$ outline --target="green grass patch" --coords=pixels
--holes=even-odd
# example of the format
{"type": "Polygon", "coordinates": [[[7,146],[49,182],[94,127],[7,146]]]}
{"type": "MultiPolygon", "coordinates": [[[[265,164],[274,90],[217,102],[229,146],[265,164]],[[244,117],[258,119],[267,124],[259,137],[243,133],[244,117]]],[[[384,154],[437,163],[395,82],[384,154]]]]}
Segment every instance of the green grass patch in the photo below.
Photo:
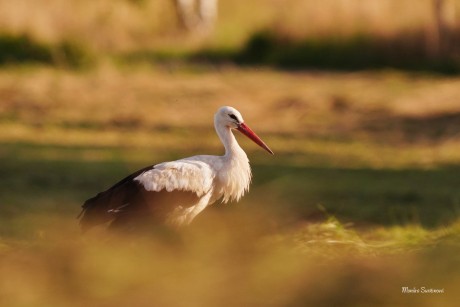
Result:
{"type": "Polygon", "coordinates": [[[93,60],[89,54],[82,45],[75,42],[65,40],[53,46],[39,42],[27,35],[0,34],[0,65],[35,64],[39,64],[54,65],[62,67],[78,68],[89,65],[93,60]]]}
{"type": "Polygon", "coordinates": [[[196,53],[191,58],[199,61],[215,63],[224,62],[231,62],[244,65],[261,65],[287,69],[320,69],[353,71],[357,70],[390,68],[414,71],[424,71],[448,74],[457,74],[460,70],[460,64],[458,60],[458,50],[454,48],[442,56],[435,57],[426,52],[424,33],[401,33],[394,37],[384,38],[376,36],[356,34],[352,36],[342,37],[327,36],[319,37],[309,37],[302,39],[292,39],[272,31],[261,31],[253,34],[241,49],[232,51],[215,49],[203,50],[196,53]]]}
{"type": "MultiPolygon", "coordinates": [[[[345,222],[350,222],[358,226],[385,226],[414,224],[426,227],[437,227],[455,222],[460,216],[460,195],[457,168],[417,169],[407,169],[391,170],[366,168],[352,169],[345,169],[326,167],[306,167],[283,164],[260,164],[256,160],[253,164],[254,181],[250,192],[239,205],[229,206],[235,210],[249,210],[266,212],[281,217],[278,222],[309,220],[313,221],[322,220],[326,218],[321,208],[325,208],[327,212],[345,222]]],[[[0,163],[3,175],[0,191],[0,201],[3,205],[1,211],[15,214],[48,211],[78,213],[80,204],[87,198],[108,187],[131,172],[146,165],[176,158],[165,153],[147,160],[130,160],[130,153],[125,149],[106,147],[97,148],[33,145],[4,145],[0,163]],[[47,157],[42,160],[33,157],[47,157]]],[[[147,156],[137,151],[136,155],[147,156]]],[[[280,162],[284,161],[283,157],[278,157],[280,162]]]]}

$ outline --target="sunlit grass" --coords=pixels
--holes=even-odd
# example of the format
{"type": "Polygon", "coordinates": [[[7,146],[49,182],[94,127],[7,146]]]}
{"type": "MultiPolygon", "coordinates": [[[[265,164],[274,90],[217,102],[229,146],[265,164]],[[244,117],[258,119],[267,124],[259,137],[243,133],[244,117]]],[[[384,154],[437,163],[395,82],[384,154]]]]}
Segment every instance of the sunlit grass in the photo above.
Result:
{"type": "Polygon", "coordinates": [[[379,302],[402,305],[415,302],[424,307],[440,301],[452,307],[457,295],[453,290],[459,285],[455,254],[458,250],[458,227],[453,226],[429,232],[419,227],[400,227],[363,231],[357,231],[333,218],[323,223],[314,223],[292,227],[287,230],[267,231],[267,224],[241,214],[216,214],[172,236],[124,236],[95,232],[82,236],[72,224],[69,217],[60,216],[59,220],[48,219],[45,227],[39,230],[34,240],[16,241],[12,244],[2,243],[0,271],[6,278],[1,279],[2,302],[11,306],[29,305],[74,306],[103,303],[113,306],[123,306],[128,303],[139,305],[206,306],[263,305],[270,304],[275,306],[314,304],[328,305],[341,296],[341,303],[353,305],[379,302]],[[401,286],[445,288],[444,296],[410,297],[401,295],[401,286]],[[448,244],[442,243],[449,235],[457,239],[448,244]],[[433,268],[433,259],[437,264],[433,268]]]}
{"type": "MultiPolygon", "coordinates": [[[[386,38],[417,30],[429,39],[432,35],[432,1],[321,1],[220,1],[219,18],[214,33],[206,38],[179,32],[172,1],[139,0],[59,1],[0,1],[0,25],[7,38],[29,37],[31,46],[46,46],[56,62],[60,44],[71,43],[95,57],[94,66],[79,70],[25,65],[4,67],[0,72],[0,306],[369,306],[457,306],[459,301],[460,199],[458,174],[460,142],[460,78],[386,70],[351,73],[310,71],[282,72],[264,68],[241,68],[226,64],[215,66],[182,63],[187,56],[204,47],[223,51],[239,49],[256,31],[269,30],[287,39],[324,38],[341,39],[363,35],[386,38]],[[76,218],[84,200],[145,165],[196,154],[222,154],[222,148],[212,127],[212,115],[221,105],[231,105],[241,110],[247,123],[276,151],[272,158],[250,142],[236,136],[250,157],[254,175],[251,190],[240,203],[210,207],[188,227],[177,232],[155,227],[145,233],[125,234],[108,232],[102,227],[82,235],[76,218]],[[445,289],[444,295],[402,295],[403,286],[445,289]]],[[[453,4],[451,12],[458,10],[458,4],[453,4]]]]}
{"type": "MultiPolygon", "coordinates": [[[[0,97],[4,103],[0,107],[0,141],[7,143],[21,142],[27,144],[90,147],[83,158],[94,159],[115,147],[137,150],[134,154],[130,153],[130,159],[148,160],[148,155],[167,155],[179,152],[201,153],[208,152],[220,153],[221,149],[212,126],[212,116],[220,105],[233,105],[242,111],[247,122],[264,138],[268,138],[274,150],[285,163],[301,165],[325,165],[348,168],[366,167],[379,168],[399,168],[416,167],[429,168],[458,163],[459,136],[456,122],[459,110],[456,99],[460,85],[460,79],[406,74],[391,71],[374,73],[281,73],[268,70],[240,70],[229,68],[216,71],[211,68],[196,72],[179,69],[167,71],[160,67],[155,70],[142,67],[120,69],[109,65],[86,72],[57,71],[50,69],[7,70],[0,73],[0,97]]],[[[260,159],[256,148],[242,139],[247,150],[256,152],[253,159],[260,159]]],[[[45,155],[56,159],[61,153],[53,154],[49,150],[29,153],[45,155]]]]}
{"type": "Polygon", "coordinates": [[[186,67],[167,70],[163,67],[117,67],[110,64],[92,70],[75,72],[34,67],[2,70],[0,77],[0,164],[2,172],[0,190],[0,301],[4,306],[124,306],[128,305],[149,306],[320,306],[341,305],[364,306],[385,305],[454,306],[459,296],[454,290],[460,283],[457,258],[459,247],[458,136],[456,126],[458,78],[406,74],[394,71],[353,73],[290,73],[229,67],[218,69],[208,67],[197,71],[186,67]],[[212,128],[212,116],[220,105],[232,105],[242,110],[247,122],[275,150],[275,156],[269,156],[241,137],[237,136],[252,161],[255,182],[241,203],[210,207],[189,227],[177,233],[162,229],[134,236],[108,233],[102,227],[82,236],[76,219],[83,201],[133,171],[148,164],[195,154],[222,154],[222,148],[212,128]],[[400,294],[403,286],[445,288],[445,295],[408,296],[400,294]]]}
{"type": "MultiPolygon", "coordinates": [[[[89,48],[103,53],[124,50],[131,50],[155,47],[168,49],[183,48],[188,45],[193,48],[197,39],[193,36],[189,37],[180,34],[173,1],[155,1],[151,0],[135,1],[122,0],[110,1],[64,1],[58,0],[36,1],[18,0],[13,3],[9,1],[0,1],[0,18],[3,31],[16,34],[26,34],[45,43],[56,43],[70,39],[80,42],[89,48]]],[[[364,2],[357,0],[343,2],[331,0],[323,1],[320,6],[314,1],[297,0],[275,1],[255,0],[250,2],[240,1],[221,0],[219,4],[219,17],[215,33],[206,43],[221,47],[237,47],[246,41],[250,34],[260,29],[269,28],[293,37],[311,36],[316,37],[326,36],[343,37],[364,34],[371,34],[383,37],[397,33],[419,29],[432,36],[433,3],[429,0],[406,1],[388,0],[375,2],[364,2]]],[[[455,23],[455,13],[459,8],[455,1],[450,1],[445,5],[449,13],[446,20],[450,26],[455,23]]]]}

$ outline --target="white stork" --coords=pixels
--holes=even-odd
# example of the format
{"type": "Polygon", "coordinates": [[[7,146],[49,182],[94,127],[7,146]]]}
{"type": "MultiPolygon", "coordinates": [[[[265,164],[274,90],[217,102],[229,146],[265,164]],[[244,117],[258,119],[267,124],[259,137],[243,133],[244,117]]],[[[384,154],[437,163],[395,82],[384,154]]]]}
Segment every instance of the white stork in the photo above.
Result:
{"type": "Polygon", "coordinates": [[[225,203],[231,200],[239,200],[248,191],[252,175],[247,155],[239,145],[233,134],[232,130],[237,129],[267,151],[273,154],[271,149],[245,124],[241,114],[234,107],[224,106],[219,109],[214,117],[214,123],[215,129],[225,148],[224,156],[199,155],[146,167],[126,177],[108,189],[87,200],[82,207],[80,224],[84,230],[96,225],[111,221],[110,227],[117,228],[122,226],[138,224],[140,220],[176,227],[187,225],[202,211],[208,206],[220,199],[225,203]]]}

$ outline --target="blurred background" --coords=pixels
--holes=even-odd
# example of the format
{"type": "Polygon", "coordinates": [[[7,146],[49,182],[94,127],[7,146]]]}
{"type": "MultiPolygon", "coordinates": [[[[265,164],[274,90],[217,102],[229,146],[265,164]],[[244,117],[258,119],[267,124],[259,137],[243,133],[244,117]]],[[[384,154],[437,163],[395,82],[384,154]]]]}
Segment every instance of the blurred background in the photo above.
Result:
{"type": "Polygon", "coordinates": [[[460,2],[453,0],[390,0],[370,1],[348,0],[231,0],[97,0],[0,0],[0,305],[5,306],[299,306],[409,306],[455,306],[459,298],[460,274],[459,252],[460,182],[460,2]],[[213,114],[222,104],[239,108],[248,123],[276,153],[273,157],[236,135],[251,160],[254,178],[251,190],[240,203],[210,207],[189,227],[176,233],[125,235],[107,233],[102,229],[81,235],[76,217],[84,200],[145,165],[197,154],[222,154],[223,149],[213,129],[213,114]],[[440,294],[402,294],[402,287],[444,289],[440,294]]]}

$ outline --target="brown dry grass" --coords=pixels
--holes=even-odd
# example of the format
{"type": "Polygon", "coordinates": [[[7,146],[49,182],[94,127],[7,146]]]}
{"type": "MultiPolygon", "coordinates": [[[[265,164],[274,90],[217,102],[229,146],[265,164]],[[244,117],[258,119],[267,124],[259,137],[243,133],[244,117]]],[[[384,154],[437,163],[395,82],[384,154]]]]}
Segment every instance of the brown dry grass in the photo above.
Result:
{"type": "MultiPolygon", "coordinates": [[[[457,77],[416,76],[393,72],[369,73],[289,73],[264,70],[197,68],[134,67],[122,69],[109,64],[83,73],[45,68],[11,68],[0,72],[0,160],[5,173],[2,197],[3,202],[0,247],[0,304],[7,306],[150,306],[154,305],[169,306],[278,306],[383,305],[454,306],[458,299],[458,222],[428,230],[420,225],[366,227],[361,229],[329,217],[326,222],[290,222],[276,213],[291,208],[293,216],[313,203],[303,200],[310,192],[302,181],[309,167],[336,169],[335,177],[348,168],[383,169],[402,168],[397,178],[406,184],[407,168],[424,169],[459,163],[458,152],[460,144],[456,130],[444,129],[446,122],[433,122],[441,132],[433,138],[424,124],[435,114],[451,114],[454,124],[460,108],[455,104],[460,81],[457,77]],[[100,230],[81,237],[75,219],[80,201],[104,185],[118,178],[121,172],[112,169],[121,163],[123,173],[135,165],[201,153],[221,153],[221,147],[212,129],[212,114],[223,103],[240,108],[249,124],[265,138],[277,154],[271,161],[252,144],[243,143],[256,167],[255,178],[266,183],[248,195],[248,203],[205,213],[192,226],[179,233],[136,237],[112,235],[100,230]],[[402,286],[444,288],[447,293],[440,295],[401,295],[402,286]],[[409,126],[420,135],[410,140],[411,133],[394,128],[409,126]],[[263,170],[271,163],[277,166],[263,170]]],[[[362,223],[359,215],[375,205],[366,198],[376,187],[367,181],[378,174],[364,170],[362,177],[350,177],[357,182],[324,182],[339,195],[356,184],[359,188],[351,197],[362,197],[355,218],[362,223]]],[[[420,182],[415,189],[427,189],[429,194],[404,194],[400,197],[432,197],[438,201],[436,187],[444,191],[444,180],[451,183],[456,171],[449,171],[434,181],[420,182]]],[[[398,200],[398,192],[391,182],[385,182],[380,194],[398,200]]],[[[429,206],[445,210],[449,204],[432,202],[429,206]]],[[[308,182],[314,187],[318,180],[314,178],[308,182]]],[[[448,186],[446,194],[455,196],[448,186]]]]}
{"type": "MultiPolygon", "coordinates": [[[[419,29],[429,31],[434,22],[432,0],[408,1],[387,0],[383,1],[351,1],[343,0],[339,1],[329,0],[323,1],[319,4],[313,1],[303,1],[289,0],[280,2],[282,15],[278,24],[285,34],[291,33],[300,36],[310,35],[314,36],[329,35],[333,33],[338,36],[349,36],[355,34],[372,34],[384,36],[391,36],[403,32],[409,32],[419,29]]],[[[459,9],[458,3],[454,1],[445,1],[446,10],[450,13],[445,14],[447,22],[453,26],[456,22],[456,13],[459,9]]]]}
{"type": "MultiPolygon", "coordinates": [[[[332,306],[457,306],[459,281],[458,260],[459,240],[457,177],[456,168],[459,164],[460,78],[409,74],[392,71],[349,73],[317,72],[289,72],[231,67],[203,67],[174,65],[121,67],[101,59],[98,67],[79,72],[41,67],[11,67],[0,70],[0,204],[0,306],[332,306]],[[255,167],[255,184],[243,205],[206,211],[192,226],[178,233],[163,232],[136,237],[110,234],[100,230],[81,237],[75,218],[82,200],[138,165],[200,153],[219,154],[222,150],[212,128],[212,115],[220,105],[233,105],[242,111],[246,120],[270,145],[277,154],[271,161],[252,144],[241,140],[255,167]],[[320,219],[305,220],[305,211],[323,203],[329,208],[348,207],[340,212],[357,224],[344,224],[323,211],[320,219]],[[443,295],[402,295],[402,286],[446,289],[443,295]],[[432,229],[424,226],[423,221],[431,222],[432,229]],[[398,220],[398,207],[405,219],[398,220]]],[[[177,31],[170,1],[0,1],[0,26],[8,33],[27,33],[41,41],[56,42],[71,38],[100,53],[156,47],[184,46],[183,37],[177,31]]],[[[256,30],[268,27],[292,36],[361,33],[366,30],[383,36],[428,25],[430,1],[324,1],[319,5],[313,1],[256,1],[221,1],[221,16],[216,32],[208,43],[226,47],[239,45],[256,30]]],[[[185,45],[194,46],[193,36],[185,45]]]]}
{"type": "MultiPolygon", "coordinates": [[[[94,50],[108,52],[148,48],[169,47],[182,48],[186,45],[196,45],[196,37],[186,37],[180,33],[175,16],[173,1],[156,1],[150,0],[138,1],[118,0],[114,1],[64,0],[45,0],[41,1],[19,0],[14,2],[3,0],[0,3],[0,26],[3,32],[20,34],[24,32],[41,41],[56,43],[63,40],[77,41],[94,50]]],[[[401,2],[396,0],[374,1],[351,0],[347,1],[326,0],[319,4],[315,1],[295,0],[277,0],[235,1],[223,0],[219,2],[220,14],[215,35],[208,41],[213,45],[224,47],[233,47],[241,45],[254,31],[269,28],[281,31],[284,35],[296,37],[314,36],[350,36],[358,34],[368,34],[386,37],[400,33],[421,30],[431,37],[433,21],[432,11],[433,5],[431,0],[413,0],[401,2]]],[[[456,15],[459,10],[459,4],[452,0],[446,2],[446,20],[451,27],[458,23],[456,15]]]]}
{"type": "Polygon", "coordinates": [[[215,215],[176,235],[176,239],[166,240],[152,236],[145,237],[113,236],[94,232],[82,237],[67,223],[48,218],[34,239],[24,243],[9,245],[0,252],[0,303],[9,306],[86,306],[90,305],[107,306],[217,306],[249,305],[254,306],[303,306],[307,305],[326,306],[338,303],[348,306],[379,304],[383,305],[454,306],[458,295],[455,290],[459,283],[455,260],[449,253],[453,246],[443,243],[458,234],[458,227],[430,232],[417,228],[393,228],[358,234],[335,221],[322,224],[301,225],[288,231],[267,232],[267,223],[244,215],[229,217],[215,215]],[[401,295],[402,286],[444,289],[445,294],[401,295]]]}
{"type": "Polygon", "coordinates": [[[188,71],[183,69],[143,68],[118,69],[110,64],[85,73],[39,69],[26,69],[19,73],[13,70],[0,72],[1,124],[0,138],[4,141],[18,141],[45,144],[115,146],[132,146],[143,148],[168,148],[172,150],[207,148],[218,151],[219,146],[212,128],[212,115],[220,105],[232,105],[241,110],[247,119],[262,136],[270,135],[275,152],[295,154],[299,162],[306,163],[302,157],[308,152],[335,158],[338,166],[351,158],[359,164],[376,167],[419,165],[429,166],[459,162],[456,153],[459,146],[457,122],[460,111],[457,101],[460,85],[459,78],[436,78],[429,76],[412,76],[395,72],[367,73],[284,73],[265,70],[240,70],[232,68],[210,69],[199,72],[188,71]],[[203,135],[199,140],[190,139],[190,129],[203,135]]]}

